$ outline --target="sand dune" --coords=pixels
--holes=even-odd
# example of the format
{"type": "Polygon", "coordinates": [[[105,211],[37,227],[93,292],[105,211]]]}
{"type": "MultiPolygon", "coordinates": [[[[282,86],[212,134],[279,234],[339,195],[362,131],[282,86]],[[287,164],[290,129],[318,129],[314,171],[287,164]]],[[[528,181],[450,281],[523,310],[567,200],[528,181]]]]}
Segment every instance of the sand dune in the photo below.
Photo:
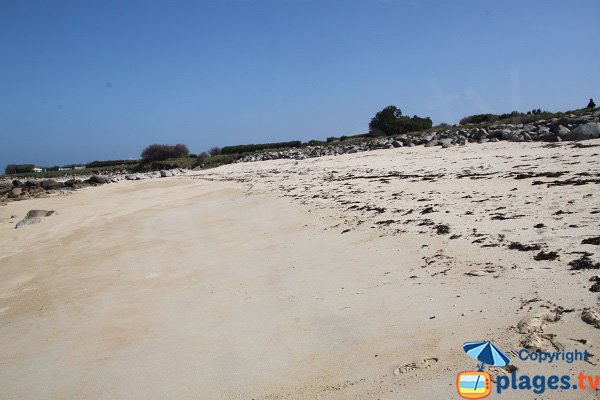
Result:
{"type": "MultiPolygon", "coordinates": [[[[112,184],[78,191],[74,194],[12,203],[0,209],[0,397],[12,399],[44,398],[143,399],[443,399],[456,398],[455,373],[477,365],[461,351],[464,341],[491,340],[508,353],[533,344],[548,348],[586,349],[600,355],[599,329],[580,320],[583,309],[597,306],[598,294],[591,292],[589,279],[599,270],[570,270],[569,262],[586,257],[592,263],[600,261],[598,246],[581,242],[599,235],[600,139],[579,144],[499,143],[446,149],[426,148],[387,150],[318,159],[237,164],[180,177],[112,184]],[[38,224],[15,230],[10,215],[24,216],[32,208],[58,211],[38,224]]],[[[598,372],[598,355],[587,363],[546,366],[513,359],[523,375],[598,372]]],[[[589,399],[598,394],[576,391],[567,392],[546,392],[544,399],[589,399]]],[[[519,392],[505,392],[503,398],[530,398],[519,392]]]]}

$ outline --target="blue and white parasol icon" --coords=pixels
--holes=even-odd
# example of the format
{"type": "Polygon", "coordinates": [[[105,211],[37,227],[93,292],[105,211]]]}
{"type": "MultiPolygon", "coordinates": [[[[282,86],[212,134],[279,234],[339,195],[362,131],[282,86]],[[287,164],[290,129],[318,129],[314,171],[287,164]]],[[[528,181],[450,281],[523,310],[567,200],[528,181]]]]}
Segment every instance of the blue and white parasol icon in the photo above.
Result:
{"type": "Polygon", "coordinates": [[[486,364],[494,366],[505,366],[510,363],[510,359],[499,349],[495,345],[488,341],[483,341],[481,342],[470,342],[464,343],[463,348],[468,355],[482,363],[482,364],[478,369],[483,370],[483,364],[486,364]]]}

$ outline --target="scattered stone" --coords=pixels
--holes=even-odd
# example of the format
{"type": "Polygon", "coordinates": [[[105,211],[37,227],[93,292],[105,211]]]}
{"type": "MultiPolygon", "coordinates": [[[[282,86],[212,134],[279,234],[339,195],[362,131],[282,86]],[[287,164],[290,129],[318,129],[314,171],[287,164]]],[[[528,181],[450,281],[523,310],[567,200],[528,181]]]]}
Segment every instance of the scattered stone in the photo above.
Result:
{"type": "Polygon", "coordinates": [[[600,308],[596,307],[594,308],[587,308],[582,311],[581,319],[588,324],[592,325],[596,328],[600,329],[600,308]]]}

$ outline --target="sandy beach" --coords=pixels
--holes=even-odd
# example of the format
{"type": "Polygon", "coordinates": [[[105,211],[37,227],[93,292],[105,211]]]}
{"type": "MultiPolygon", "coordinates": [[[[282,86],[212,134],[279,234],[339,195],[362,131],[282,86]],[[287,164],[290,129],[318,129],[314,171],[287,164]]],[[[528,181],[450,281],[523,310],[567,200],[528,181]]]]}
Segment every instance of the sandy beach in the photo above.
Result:
{"type": "MultiPolygon", "coordinates": [[[[283,160],[235,164],[176,177],[139,181],[125,181],[57,196],[10,203],[0,209],[0,398],[7,399],[417,399],[456,399],[456,373],[476,368],[477,363],[461,350],[466,341],[491,340],[510,355],[520,375],[600,373],[600,330],[581,320],[584,309],[598,307],[598,294],[589,290],[598,269],[570,269],[569,262],[584,259],[600,263],[599,246],[581,242],[600,235],[600,140],[573,143],[492,143],[445,149],[420,147],[385,150],[297,161],[283,160]],[[526,345],[550,351],[587,350],[594,355],[587,362],[543,364],[519,359],[515,354],[526,345]],[[14,230],[14,223],[32,209],[57,210],[41,223],[14,230]]],[[[546,391],[539,399],[600,399],[598,391],[556,391],[546,391]]],[[[502,399],[534,398],[531,392],[505,391],[502,399]]],[[[492,375],[509,374],[505,369],[495,368],[492,375]]]]}

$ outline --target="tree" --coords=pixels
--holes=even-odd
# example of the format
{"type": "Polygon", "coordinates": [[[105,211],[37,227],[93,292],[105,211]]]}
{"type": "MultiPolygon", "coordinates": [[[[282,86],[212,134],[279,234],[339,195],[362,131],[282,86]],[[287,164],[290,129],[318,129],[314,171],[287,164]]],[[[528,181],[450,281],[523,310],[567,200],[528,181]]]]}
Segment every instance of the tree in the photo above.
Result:
{"type": "Polygon", "coordinates": [[[5,168],[5,174],[15,174],[17,171],[17,165],[13,164],[8,164],[5,168]]]}
{"type": "Polygon", "coordinates": [[[402,111],[393,105],[391,105],[376,113],[369,125],[371,132],[381,131],[387,135],[396,135],[415,131],[424,130],[432,127],[432,122],[429,117],[423,118],[416,116],[410,117],[402,115],[402,111]]]}
{"type": "Polygon", "coordinates": [[[169,158],[176,158],[186,156],[190,153],[186,145],[182,144],[171,145],[163,144],[152,144],[147,147],[142,151],[141,155],[142,159],[146,162],[151,161],[161,161],[165,160],[169,158]]]}

